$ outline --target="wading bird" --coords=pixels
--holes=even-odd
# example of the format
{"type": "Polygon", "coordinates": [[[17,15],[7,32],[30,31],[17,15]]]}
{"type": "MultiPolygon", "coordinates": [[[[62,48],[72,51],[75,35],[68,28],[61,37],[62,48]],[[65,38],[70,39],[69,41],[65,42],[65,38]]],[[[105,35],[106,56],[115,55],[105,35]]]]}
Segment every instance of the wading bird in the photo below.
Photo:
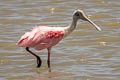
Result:
{"type": "Polygon", "coordinates": [[[37,50],[47,49],[48,51],[48,58],[47,60],[48,68],[50,68],[50,60],[51,48],[54,46],[65,37],[67,36],[76,28],[77,22],[80,19],[86,21],[87,21],[93,25],[98,31],[101,31],[101,29],[88,18],[82,10],[75,10],[73,14],[73,17],[72,22],[69,26],[65,27],[53,27],[43,26],[39,26],[34,28],[30,31],[25,33],[17,43],[18,46],[21,47],[25,47],[28,52],[37,58],[37,65],[38,69],[40,67],[42,62],[40,57],[31,51],[29,48],[35,48],[37,50]]]}

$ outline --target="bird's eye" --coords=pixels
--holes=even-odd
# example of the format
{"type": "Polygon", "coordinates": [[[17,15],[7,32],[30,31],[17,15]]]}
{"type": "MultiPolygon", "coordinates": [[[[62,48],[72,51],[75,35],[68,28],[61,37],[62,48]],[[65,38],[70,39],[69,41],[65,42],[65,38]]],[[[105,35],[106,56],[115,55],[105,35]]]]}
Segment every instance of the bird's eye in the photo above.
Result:
{"type": "Polygon", "coordinates": [[[79,13],[75,13],[76,16],[79,16],[79,13]]]}

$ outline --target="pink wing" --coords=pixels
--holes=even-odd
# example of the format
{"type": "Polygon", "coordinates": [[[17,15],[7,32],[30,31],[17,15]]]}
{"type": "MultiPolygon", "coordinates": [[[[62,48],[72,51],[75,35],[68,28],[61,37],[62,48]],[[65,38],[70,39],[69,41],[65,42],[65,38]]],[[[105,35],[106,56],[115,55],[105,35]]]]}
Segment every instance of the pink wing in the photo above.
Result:
{"type": "Polygon", "coordinates": [[[18,42],[17,45],[21,47],[31,47],[36,49],[39,50],[51,47],[55,45],[63,38],[64,34],[64,30],[58,28],[58,29],[53,28],[55,27],[48,27],[42,26],[44,27],[38,26],[40,27],[37,27],[33,29],[29,32],[26,32],[21,38],[18,42]]]}

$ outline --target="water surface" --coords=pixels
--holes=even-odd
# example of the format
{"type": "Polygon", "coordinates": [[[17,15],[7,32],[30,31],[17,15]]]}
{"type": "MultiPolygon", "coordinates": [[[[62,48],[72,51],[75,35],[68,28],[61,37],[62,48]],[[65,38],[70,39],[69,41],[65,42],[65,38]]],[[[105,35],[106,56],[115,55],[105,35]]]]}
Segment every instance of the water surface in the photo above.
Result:
{"type": "Polygon", "coordinates": [[[1,0],[0,3],[0,80],[39,80],[37,79],[44,80],[119,80],[120,78],[120,22],[120,4],[120,0],[44,0],[46,1],[40,0],[1,0]],[[16,46],[16,43],[24,33],[24,32],[29,31],[32,27],[40,25],[53,26],[61,26],[63,27],[69,25],[71,22],[73,11],[77,9],[82,9],[88,14],[89,18],[102,28],[103,31],[99,32],[97,31],[88,23],[80,20],[77,26],[77,29],[69,36],[63,40],[57,45],[52,49],[51,61],[52,71],[50,74],[48,71],[46,62],[47,58],[47,50],[35,51],[37,50],[31,49],[31,50],[40,55],[43,61],[42,67],[40,69],[36,69],[36,59],[22,48],[16,46]]]}

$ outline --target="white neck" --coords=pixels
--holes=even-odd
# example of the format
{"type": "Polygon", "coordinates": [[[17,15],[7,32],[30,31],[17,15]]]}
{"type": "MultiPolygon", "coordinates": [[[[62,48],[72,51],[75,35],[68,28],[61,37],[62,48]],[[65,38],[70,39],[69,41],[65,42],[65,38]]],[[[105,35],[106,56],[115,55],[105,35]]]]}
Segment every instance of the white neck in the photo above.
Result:
{"type": "Polygon", "coordinates": [[[73,18],[71,25],[70,25],[66,27],[65,28],[65,37],[71,33],[76,27],[78,19],[77,18],[73,18]]]}

